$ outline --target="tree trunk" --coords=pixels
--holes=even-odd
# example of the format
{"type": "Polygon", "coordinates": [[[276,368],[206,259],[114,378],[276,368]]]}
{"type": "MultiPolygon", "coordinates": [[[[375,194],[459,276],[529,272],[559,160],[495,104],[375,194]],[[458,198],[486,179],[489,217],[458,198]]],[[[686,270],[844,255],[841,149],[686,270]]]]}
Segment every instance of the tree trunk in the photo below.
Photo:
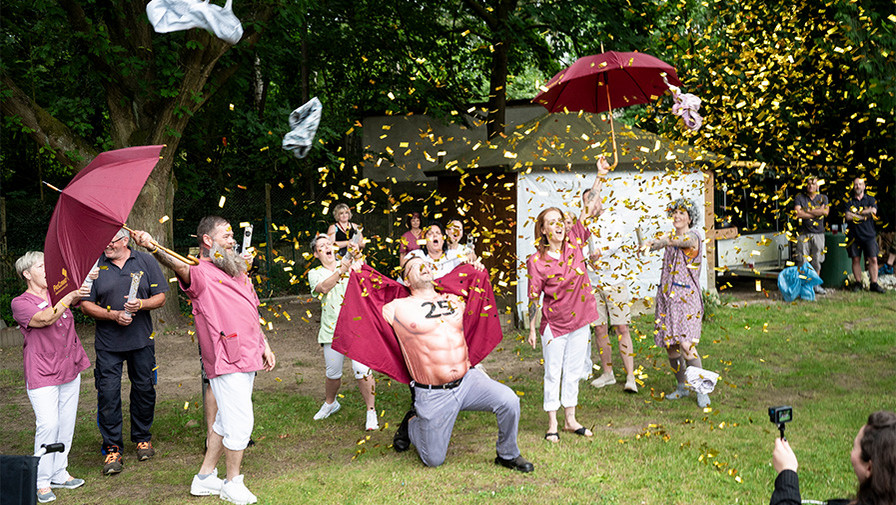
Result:
{"type": "Polygon", "coordinates": [[[505,132],[506,120],[506,89],[508,65],[509,41],[506,40],[494,45],[494,50],[490,75],[490,90],[488,110],[487,132],[489,140],[505,132]]]}
{"type": "MultiPolygon", "coordinates": [[[[176,186],[173,174],[173,155],[177,147],[168,145],[162,151],[160,160],[147,181],[130,214],[127,224],[131,229],[148,231],[161,244],[167,246],[172,245],[173,229],[173,198],[176,186]],[[165,215],[170,219],[164,220],[165,215]]],[[[179,288],[173,271],[163,267],[163,274],[168,281],[168,291],[165,305],[152,312],[154,329],[158,335],[164,329],[178,324],[181,312],[178,300],[179,288]]],[[[176,251],[184,255],[189,251],[176,251]]]]}

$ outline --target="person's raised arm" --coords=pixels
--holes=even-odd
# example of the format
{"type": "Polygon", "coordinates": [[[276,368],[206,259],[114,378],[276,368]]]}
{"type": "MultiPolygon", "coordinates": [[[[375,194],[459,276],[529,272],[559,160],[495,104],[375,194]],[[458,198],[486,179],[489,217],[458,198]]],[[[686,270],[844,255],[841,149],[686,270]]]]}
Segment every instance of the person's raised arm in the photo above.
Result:
{"type": "Polygon", "coordinates": [[[352,255],[346,254],[340,261],[336,270],[329,276],[321,281],[314,287],[313,291],[322,294],[327,294],[339,281],[342,275],[348,273],[351,268],[352,262],[352,255]]]}
{"type": "Polygon", "coordinates": [[[153,244],[153,237],[147,232],[134,229],[131,233],[131,237],[136,244],[147,249],[152,253],[159,263],[173,270],[178,278],[185,287],[191,285],[190,269],[189,265],[175,258],[153,244]]]}
{"type": "Polygon", "coordinates": [[[593,217],[599,213],[601,209],[601,192],[603,184],[610,167],[605,157],[601,156],[596,163],[598,173],[586,201],[580,220],[584,221],[587,218],[593,217]]]}

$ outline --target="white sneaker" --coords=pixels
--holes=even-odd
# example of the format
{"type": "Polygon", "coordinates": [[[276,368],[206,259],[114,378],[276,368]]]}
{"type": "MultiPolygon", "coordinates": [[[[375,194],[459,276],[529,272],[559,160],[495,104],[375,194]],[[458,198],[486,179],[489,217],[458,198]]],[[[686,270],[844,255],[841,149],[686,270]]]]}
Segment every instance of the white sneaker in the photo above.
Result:
{"type": "Polygon", "coordinates": [[[366,425],[365,429],[368,431],[371,431],[379,429],[378,418],[377,413],[375,409],[371,410],[367,410],[366,419],[366,425]]]}
{"type": "Polygon", "coordinates": [[[225,481],[221,489],[220,494],[220,499],[239,505],[247,505],[257,503],[257,497],[247,489],[243,482],[245,476],[239,475],[229,481],[225,481]]]}
{"type": "Polygon", "coordinates": [[[814,292],[817,294],[821,294],[822,295],[827,293],[827,290],[825,289],[820,285],[816,285],[814,288],[814,292]]]}
{"type": "Polygon", "coordinates": [[[212,473],[204,479],[200,479],[199,475],[194,475],[190,491],[191,495],[196,496],[200,496],[219,495],[221,491],[224,481],[217,477],[217,468],[215,468],[212,473]]]}
{"type": "Polygon", "coordinates": [[[697,393],[697,402],[699,407],[704,408],[708,407],[711,403],[711,402],[707,394],[701,393],[697,393]]]}
{"type": "Polygon", "coordinates": [[[605,372],[599,377],[590,383],[592,386],[598,388],[603,388],[603,387],[616,384],[616,380],[612,372],[605,372]]]}
{"type": "Polygon", "coordinates": [[[633,375],[628,376],[624,386],[624,391],[631,393],[637,393],[638,389],[636,381],[633,375]]]}
{"type": "Polygon", "coordinates": [[[341,406],[336,399],[332,404],[324,403],[320,409],[313,417],[314,420],[320,420],[324,419],[328,417],[332,414],[340,410],[341,406]]]}

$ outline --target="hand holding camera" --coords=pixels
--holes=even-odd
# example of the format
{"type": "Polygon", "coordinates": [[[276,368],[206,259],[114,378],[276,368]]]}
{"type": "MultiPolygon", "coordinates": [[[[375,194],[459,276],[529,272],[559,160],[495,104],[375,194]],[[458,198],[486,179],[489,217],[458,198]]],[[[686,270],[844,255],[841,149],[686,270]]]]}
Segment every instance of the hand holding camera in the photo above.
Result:
{"type": "Polygon", "coordinates": [[[782,438],[776,438],[773,453],[773,463],[776,473],[779,473],[784,470],[791,470],[796,472],[798,467],[798,462],[796,457],[787,440],[782,438]]]}
{"type": "Polygon", "coordinates": [[[780,406],[776,407],[771,407],[768,409],[770,420],[773,424],[776,424],[780,432],[781,438],[782,440],[786,440],[784,435],[785,423],[791,421],[793,417],[792,407],[788,406],[780,406]]]}

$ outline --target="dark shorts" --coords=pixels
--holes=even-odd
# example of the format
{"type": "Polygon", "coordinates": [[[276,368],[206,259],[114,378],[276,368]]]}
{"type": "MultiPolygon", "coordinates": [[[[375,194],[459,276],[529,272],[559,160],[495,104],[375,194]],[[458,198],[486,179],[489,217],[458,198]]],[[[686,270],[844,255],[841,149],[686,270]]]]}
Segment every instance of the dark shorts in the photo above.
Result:
{"type": "Polygon", "coordinates": [[[849,257],[852,258],[860,257],[863,253],[866,260],[870,258],[876,258],[879,253],[878,245],[876,239],[872,238],[873,239],[851,239],[847,246],[847,252],[849,257]]]}

